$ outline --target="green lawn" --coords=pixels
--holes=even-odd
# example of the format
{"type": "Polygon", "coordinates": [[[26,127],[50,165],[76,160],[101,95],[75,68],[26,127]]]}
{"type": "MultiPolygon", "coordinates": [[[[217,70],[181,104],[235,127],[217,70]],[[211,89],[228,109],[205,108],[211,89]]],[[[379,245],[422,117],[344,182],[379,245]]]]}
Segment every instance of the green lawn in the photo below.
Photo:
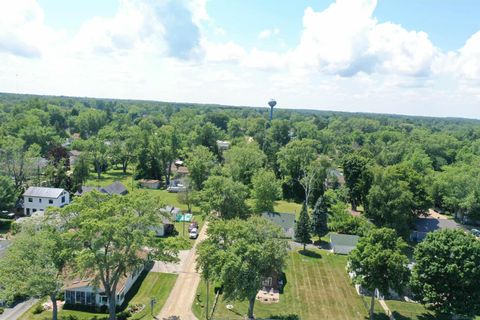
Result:
{"type": "MultiPolygon", "coordinates": [[[[368,312],[369,299],[360,297],[356,292],[345,270],[346,257],[335,255],[323,250],[315,250],[308,256],[302,254],[297,251],[290,253],[285,271],[287,281],[284,293],[280,295],[280,302],[275,304],[263,304],[257,301],[255,305],[255,316],[263,318],[273,318],[293,314],[299,316],[301,320],[330,319],[347,320],[366,319],[368,312]]],[[[214,316],[218,319],[242,319],[247,311],[247,302],[226,302],[220,296],[214,316]],[[234,308],[231,312],[226,308],[226,304],[232,304],[234,308]]],[[[195,301],[192,308],[196,316],[200,319],[205,319],[206,285],[202,282],[197,291],[200,296],[200,302],[195,301]]],[[[377,319],[387,319],[378,303],[376,305],[377,319]]],[[[210,302],[214,299],[213,288],[210,294],[210,302]]]]}
{"type": "Polygon", "coordinates": [[[284,213],[294,213],[298,216],[300,213],[302,205],[298,203],[285,201],[286,200],[281,200],[276,202],[275,207],[274,205],[275,212],[284,213]]]}
{"type": "MultiPolygon", "coordinates": [[[[412,303],[395,300],[385,300],[387,305],[392,312],[396,320],[448,320],[452,318],[448,316],[448,317],[443,318],[435,315],[431,312],[425,309],[423,305],[415,303],[412,303]]],[[[473,318],[476,320],[480,320],[480,316],[473,318]]]]}
{"type": "MultiPolygon", "coordinates": [[[[134,294],[128,304],[143,304],[147,306],[143,311],[132,316],[130,319],[141,320],[152,320],[150,305],[150,298],[155,297],[157,302],[154,308],[154,316],[159,313],[176,281],[177,275],[173,274],[155,273],[150,272],[147,275],[139,285],[132,288],[129,293],[134,294]]],[[[58,313],[60,317],[65,317],[70,315],[75,316],[80,320],[90,320],[96,316],[99,320],[108,315],[103,314],[69,310],[63,310],[58,313]]],[[[19,318],[19,320],[42,320],[47,318],[51,318],[51,311],[45,311],[40,314],[35,315],[31,312],[35,309],[35,305],[19,318]]]]}

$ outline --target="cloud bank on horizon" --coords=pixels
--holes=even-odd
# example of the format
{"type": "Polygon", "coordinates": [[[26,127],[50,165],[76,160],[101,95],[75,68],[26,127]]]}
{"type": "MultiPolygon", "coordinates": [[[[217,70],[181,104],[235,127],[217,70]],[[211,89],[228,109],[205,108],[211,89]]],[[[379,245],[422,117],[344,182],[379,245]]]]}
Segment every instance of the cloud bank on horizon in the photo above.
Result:
{"type": "Polygon", "coordinates": [[[0,1],[0,91],[27,93],[140,99],[261,106],[271,97],[276,97],[282,107],[442,116],[459,116],[480,118],[480,30],[470,36],[461,47],[454,50],[445,50],[433,43],[428,34],[421,30],[410,30],[393,21],[379,21],[375,16],[377,0],[336,0],[323,9],[304,8],[299,37],[293,46],[286,45],[282,39],[283,27],[273,25],[267,29],[259,28],[254,40],[258,42],[276,41],[279,45],[267,47],[242,43],[234,34],[230,34],[209,15],[207,0],[120,0],[114,14],[107,16],[93,16],[87,19],[74,31],[51,26],[39,1],[35,0],[0,1]]]}

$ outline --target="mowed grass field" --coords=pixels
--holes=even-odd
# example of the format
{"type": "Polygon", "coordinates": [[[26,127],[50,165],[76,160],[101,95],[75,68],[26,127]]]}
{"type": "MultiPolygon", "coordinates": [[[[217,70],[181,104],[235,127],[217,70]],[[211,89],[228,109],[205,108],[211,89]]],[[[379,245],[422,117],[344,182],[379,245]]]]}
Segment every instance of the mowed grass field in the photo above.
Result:
{"type": "MultiPolygon", "coordinates": [[[[289,315],[296,315],[303,320],[329,319],[336,320],[362,320],[367,318],[368,313],[369,299],[361,297],[357,294],[345,270],[346,262],[346,257],[337,255],[321,250],[314,250],[305,255],[296,250],[289,254],[286,271],[286,283],[284,293],[280,295],[280,302],[273,304],[265,304],[255,301],[255,314],[257,318],[280,318],[289,315]]],[[[225,301],[220,296],[213,319],[243,319],[247,312],[248,303],[235,301],[231,302],[225,301]],[[235,307],[231,310],[226,309],[226,304],[231,304],[235,307]]],[[[200,303],[197,299],[192,307],[196,316],[200,319],[205,319],[206,285],[202,282],[197,291],[200,296],[200,303]]],[[[378,319],[388,319],[377,302],[375,308],[378,319]]],[[[210,297],[210,305],[214,298],[213,288],[211,288],[210,297]]]]}
{"type": "MultiPolygon", "coordinates": [[[[150,305],[150,298],[154,296],[157,302],[154,307],[154,315],[158,314],[165,303],[171,290],[173,287],[177,278],[176,274],[155,273],[149,272],[144,279],[129,290],[129,295],[134,295],[126,298],[131,300],[129,300],[128,304],[143,304],[147,307],[143,311],[133,315],[128,319],[137,320],[152,320],[150,305]]],[[[90,320],[95,317],[101,319],[108,318],[108,314],[86,312],[70,310],[60,310],[59,315],[60,319],[70,316],[74,316],[79,320],[90,320]]],[[[32,313],[36,305],[35,305],[22,315],[18,320],[36,320],[51,319],[52,315],[52,311],[45,311],[36,315],[32,313]]],[[[38,303],[39,304],[44,303],[45,299],[38,303]]]]}

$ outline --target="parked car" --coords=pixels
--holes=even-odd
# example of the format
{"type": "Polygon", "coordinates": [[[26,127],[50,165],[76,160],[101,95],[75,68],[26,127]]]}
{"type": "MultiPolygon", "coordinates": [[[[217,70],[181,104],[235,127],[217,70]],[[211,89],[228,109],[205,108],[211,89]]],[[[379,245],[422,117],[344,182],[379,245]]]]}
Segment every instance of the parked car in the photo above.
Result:
{"type": "Polygon", "coordinates": [[[189,233],[189,238],[192,239],[197,239],[198,235],[198,230],[197,228],[193,228],[189,233]]]}
{"type": "Polygon", "coordinates": [[[194,229],[196,229],[197,229],[197,231],[199,226],[197,222],[193,221],[192,221],[189,226],[188,231],[190,232],[194,229]]]}
{"type": "Polygon", "coordinates": [[[1,212],[0,217],[3,218],[10,219],[14,219],[15,217],[15,213],[9,213],[9,212],[5,210],[1,212]]]}
{"type": "Polygon", "coordinates": [[[470,231],[474,236],[479,237],[480,237],[480,230],[476,229],[471,229],[471,231],[470,231]]]}

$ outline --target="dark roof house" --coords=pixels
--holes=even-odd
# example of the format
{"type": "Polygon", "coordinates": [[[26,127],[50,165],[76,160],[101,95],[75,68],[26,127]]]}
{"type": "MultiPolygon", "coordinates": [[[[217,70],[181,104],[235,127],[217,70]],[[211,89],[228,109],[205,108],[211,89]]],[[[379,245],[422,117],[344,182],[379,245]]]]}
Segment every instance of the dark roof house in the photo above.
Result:
{"type": "Polygon", "coordinates": [[[262,217],[268,220],[269,220],[283,229],[285,233],[285,236],[289,238],[293,238],[294,236],[294,230],[296,221],[295,218],[295,214],[289,213],[263,212],[262,217]]]}
{"type": "Polygon", "coordinates": [[[118,195],[124,195],[128,194],[128,189],[121,182],[117,181],[116,181],[111,184],[105,187],[85,186],[81,186],[79,190],[75,193],[75,196],[80,196],[87,192],[94,190],[111,195],[115,194],[118,195]]]}
{"type": "Polygon", "coordinates": [[[424,218],[417,218],[414,229],[409,237],[413,241],[422,241],[426,236],[429,232],[433,232],[437,230],[450,229],[455,229],[459,228],[459,224],[453,220],[447,219],[441,219],[430,217],[424,218]]]}

